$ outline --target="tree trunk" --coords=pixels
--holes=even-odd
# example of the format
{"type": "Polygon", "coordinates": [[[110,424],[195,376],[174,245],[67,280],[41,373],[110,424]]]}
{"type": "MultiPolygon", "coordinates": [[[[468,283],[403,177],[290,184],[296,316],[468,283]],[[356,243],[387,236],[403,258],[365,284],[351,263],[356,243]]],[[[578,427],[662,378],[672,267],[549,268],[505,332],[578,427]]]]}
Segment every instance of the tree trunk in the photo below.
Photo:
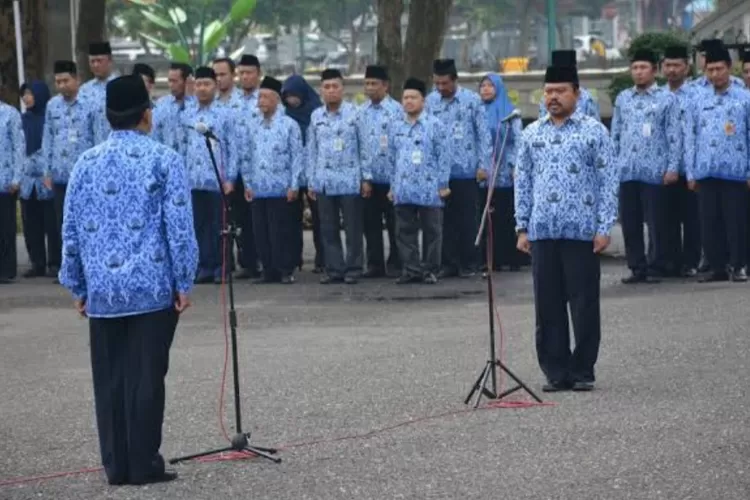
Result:
{"type": "Polygon", "coordinates": [[[376,50],[378,63],[388,67],[391,84],[390,92],[393,97],[400,100],[404,78],[402,33],[401,26],[401,19],[404,9],[403,0],[377,0],[377,12],[378,16],[376,50]]]}
{"type": "Polygon", "coordinates": [[[88,64],[88,47],[90,43],[104,41],[106,34],[106,4],[101,0],[79,0],[78,19],[76,35],[76,58],[80,76],[84,81],[90,78],[91,75],[88,64]]]}
{"type": "Polygon", "coordinates": [[[359,67],[359,59],[357,50],[359,43],[359,37],[360,33],[359,31],[365,25],[363,20],[359,28],[354,26],[354,22],[350,24],[350,41],[348,51],[348,71],[350,75],[358,71],[359,67]]]}
{"type": "Polygon", "coordinates": [[[522,57],[526,57],[528,53],[531,16],[531,3],[527,0],[518,0],[517,7],[517,12],[520,17],[520,32],[519,53],[515,56],[522,57]]]}
{"type": "Polygon", "coordinates": [[[431,82],[433,60],[439,55],[442,45],[448,18],[453,0],[411,0],[409,20],[406,37],[404,55],[404,67],[409,69],[410,75],[426,82],[431,82]]]}
{"type": "MultiPolygon", "coordinates": [[[[22,28],[24,67],[25,76],[27,81],[34,79],[43,79],[45,75],[46,51],[47,44],[46,17],[46,0],[27,0],[20,3],[22,28]]],[[[13,4],[12,0],[3,0],[0,5],[0,96],[4,102],[16,106],[19,102],[19,89],[20,85],[17,64],[13,4]]]]}

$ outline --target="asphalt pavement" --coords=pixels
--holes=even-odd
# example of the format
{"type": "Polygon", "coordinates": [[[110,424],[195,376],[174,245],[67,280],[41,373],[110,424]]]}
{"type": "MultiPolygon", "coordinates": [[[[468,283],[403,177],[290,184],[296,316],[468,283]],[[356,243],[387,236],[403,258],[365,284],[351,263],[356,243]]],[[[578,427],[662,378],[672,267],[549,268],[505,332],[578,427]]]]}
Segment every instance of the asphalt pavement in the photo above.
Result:
{"type": "MultiPolygon", "coordinates": [[[[449,280],[434,286],[393,284],[391,280],[373,280],[354,286],[323,286],[306,270],[293,286],[240,284],[236,285],[244,423],[257,445],[281,447],[282,464],[256,459],[234,462],[181,464],[177,482],[143,487],[109,487],[98,472],[3,485],[7,481],[98,466],[99,457],[94,419],[86,322],[74,314],[67,293],[49,279],[25,280],[0,290],[0,500],[49,498],[57,500],[120,499],[337,499],[688,500],[742,500],[750,497],[750,289],[747,284],[699,284],[687,279],[634,287],[619,284],[625,267],[619,259],[604,258],[602,272],[603,341],[597,372],[597,391],[585,394],[564,393],[543,397],[555,406],[467,411],[462,401],[485,363],[488,351],[486,284],[481,279],[449,280]]],[[[210,284],[196,288],[193,308],[182,318],[171,354],[163,453],[168,458],[223,445],[217,408],[225,346],[219,287],[210,284]]],[[[535,360],[533,303],[529,272],[497,273],[496,294],[502,324],[504,360],[537,391],[543,382],[535,360]]],[[[233,429],[231,393],[228,389],[226,427],[233,429]]]]}

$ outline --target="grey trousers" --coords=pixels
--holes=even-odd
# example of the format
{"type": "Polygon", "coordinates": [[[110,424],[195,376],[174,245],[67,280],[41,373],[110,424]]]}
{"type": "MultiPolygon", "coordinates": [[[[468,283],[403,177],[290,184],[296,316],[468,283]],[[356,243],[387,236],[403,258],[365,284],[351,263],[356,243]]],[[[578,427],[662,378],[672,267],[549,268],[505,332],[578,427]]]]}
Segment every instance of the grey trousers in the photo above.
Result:
{"type": "Polygon", "coordinates": [[[360,277],[363,270],[363,230],[364,218],[362,197],[358,194],[336,196],[318,195],[318,210],[320,219],[325,265],[327,275],[333,278],[341,278],[345,276],[360,277]],[[346,241],[346,259],[344,256],[340,234],[340,223],[342,215],[346,241]]]}
{"type": "Polygon", "coordinates": [[[410,276],[423,276],[429,273],[438,273],[441,263],[443,227],[443,209],[439,207],[429,207],[405,204],[395,206],[396,232],[396,240],[402,264],[402,274],[410,276]],[[422,231],[423,255],[420,260],[419,235],[420,228],[422,231]]]}

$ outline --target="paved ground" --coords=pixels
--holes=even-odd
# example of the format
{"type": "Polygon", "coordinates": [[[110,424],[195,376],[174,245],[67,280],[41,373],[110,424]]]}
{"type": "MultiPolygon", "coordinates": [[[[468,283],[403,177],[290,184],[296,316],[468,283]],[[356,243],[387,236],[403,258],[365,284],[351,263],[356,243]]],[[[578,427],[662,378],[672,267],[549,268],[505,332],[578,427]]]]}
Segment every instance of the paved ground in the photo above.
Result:
{"type": "MultiPolygon", "coordinates": [[[[98,473],[0,487],[0,499],[266,499],[453,499],[656,500],[660,499],[737,500],[750,498],[750,317],[750,289],[745,285],[673,282],[630,289],[618,283],[624,268],[619,261],[607,259],[603,268],[603,340],[596,393],[554,395],[555,407],[474,411],[422,421],[417,419],[463,409],[462,401],[487,357],[486,306],[482,281],[454,280],[432,287],[398,287],[385,280],[352,287],[320,285],[306,272],[293,287],[239,285],[237,291],[245,421],[258,445],[286,446],[280,466],[260,460],[214,464],[189,463],[179,467],[180,480],[167,486],[109,488],[98,473]],[[415,423],[357,439],[334,441],[411,420],[415,423]]],[[[0,481],[98,465],[85,323],[74,315],[65,292],[45,280],[0,287],[0,461],[0,481]]],[[[216,287],[198,288],[193,309],[183,318],[172,353],[163,451],[167,458],[221,444],[216,407],[224,345],[216,287]]],[[[529,274],[498,274],[497,291],[506,338],[507,362],[537,389],[541,381],[533,351],[533,312],[529,274]]]]}

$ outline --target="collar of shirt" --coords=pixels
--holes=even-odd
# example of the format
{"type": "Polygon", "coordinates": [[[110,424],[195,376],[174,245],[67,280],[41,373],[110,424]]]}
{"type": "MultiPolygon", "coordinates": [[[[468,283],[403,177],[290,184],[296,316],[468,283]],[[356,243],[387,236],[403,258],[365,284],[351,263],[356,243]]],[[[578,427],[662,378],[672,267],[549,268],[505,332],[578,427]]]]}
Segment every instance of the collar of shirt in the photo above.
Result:
{"type": "Polygon", "coordinates": [[[380,101],[381,102],[375,103],[370,99],[365,103],[365,107],[368,108],[382,108],[389,104],[389,101],[393,99],[392,98],[389,94],[385,94],[387,95],[380,101]]]}
{"type": "Polygon", "coordinates": [[[350,103],[345,101],[341,103],[341,104],[337,111],[333,112],[329,110],[328,106],[323,106],[323,115],[327,118],[337,116],[341,116],[345,114],[345,113],[349,111],[350,106],[354,106],[350,103]]]}
{"type": "Polygon", "coordinates": [[[285,115],[285,109],[280,105],[271,117],[267,118],[260,113],[260,120],[262,125],[266,128],[271,128],[280,118],[280,117],[285,115]]]}
{"type": "Polygon", "coordinates": [[[636,86],[632,87],[632,91],[633,95],[641,94],[645,94],[652,95],[657,92],[661,90],[657,82],[654,82],[654,83],[643,91],[639,91],[639,90],[636,86]]]}
{"type": "MultiPolygon", "coordinates": [[[[569,124],[573,125],[577,125],[581,120],[585,116],[581,110],[577,108],[572,114],[565,119],[565,121],[557,128],[561,128],[566,126],[569,124]]],[[[554,127],[557,127],[553,121],[551,114],[547,114],[543,120],[542,125],[546,125],[554,127]]]]}
{"type": "Polygon", "coordinates": [[[113,130],[110,134],[110,139],[125,140],[129,140],[135,138],[146,137],[147,135],[143,132],[139,130],[132,129],[130,130],[113,130]]]}

